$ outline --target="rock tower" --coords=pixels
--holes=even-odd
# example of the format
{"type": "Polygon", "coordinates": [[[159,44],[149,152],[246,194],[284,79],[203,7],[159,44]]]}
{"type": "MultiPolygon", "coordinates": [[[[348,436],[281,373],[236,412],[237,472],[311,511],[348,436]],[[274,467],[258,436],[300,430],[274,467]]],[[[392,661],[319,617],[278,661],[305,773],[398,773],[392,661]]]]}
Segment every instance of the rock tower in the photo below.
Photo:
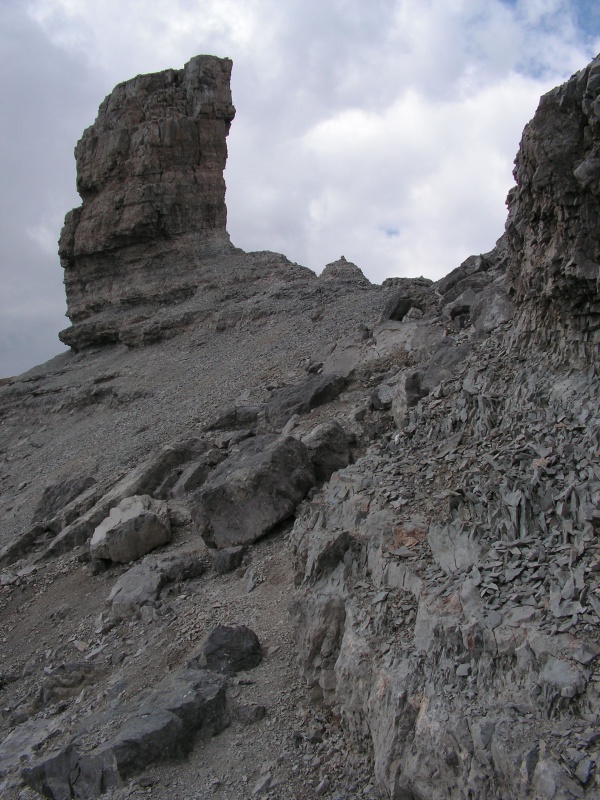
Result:
{"type": "Polygon", "coordinates": [[[223,176],[227,155],[226,138],[235,113],[230,94],[231,60],[197,55],[181,69],[139,76],[118,85],[100,106],[96,122],[85,131],[75,150],[77,165],[77,188],[83,204],[67,214],[58,249],[64,271],[68,311],[72,326],[60,334],[61,341],[75,348],[118,340],[121,318],[144,315],[156,307],[184,298],[194,291],[193,275],[201,259],[233,249],[226,231],[225,182],[223,176]]]}

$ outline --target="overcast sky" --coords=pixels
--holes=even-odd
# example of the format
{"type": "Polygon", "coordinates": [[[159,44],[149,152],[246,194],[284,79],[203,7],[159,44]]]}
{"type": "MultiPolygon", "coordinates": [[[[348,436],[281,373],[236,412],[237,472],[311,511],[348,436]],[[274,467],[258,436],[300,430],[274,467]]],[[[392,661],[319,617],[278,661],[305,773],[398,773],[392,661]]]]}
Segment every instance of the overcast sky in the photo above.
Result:
{"type": "Polygon", "coordinates": [[[74,147],[84,128],[94,122],[99,104],[117,83],[142,73],[180,67],[194,55],[206,53],[233,58],[232,92],[237,112],[228,141],[227,191],[228,227],[234,244],[246,250],[275,250],[316,271],[342,254],[359,265],[374,283],[397,275],[441,277],[471,254],[490,250],[504,229],[506,195],[512,184],[512,165],[524,124],[533,116],[540,95],[585,66],[600,49],[600,14],[598,0],[138,0],[0,0],[0,377],[21,372],[63,350],[56,333],[66,326],[62,272],[55,249],[65,213],[76,205],[74,147]]]}

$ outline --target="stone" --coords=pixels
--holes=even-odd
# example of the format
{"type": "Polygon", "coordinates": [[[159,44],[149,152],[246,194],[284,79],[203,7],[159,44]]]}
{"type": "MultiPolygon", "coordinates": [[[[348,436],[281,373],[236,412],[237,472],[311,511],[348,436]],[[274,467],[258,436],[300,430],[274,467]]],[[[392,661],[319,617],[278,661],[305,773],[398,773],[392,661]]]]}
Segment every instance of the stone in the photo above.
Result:
{"type": "Polygon", "coordinates": [[[207,637],[202,648],[202,652],[207,668],[221,673],[230,674],[251,669],[257,666],[262,659],[260,643],[255,633],[245,626],[241,625],[234,627],[219,625],[207,637]]]}
{"type": "Polygon", "coordinates": [[[514,303],[510,299],[505,289],[501,285],[493,284],[478,295],[471,307],[470,318],[479,336],[487,336],[499,326],[508,322],[513,318],[515,311],[514,303]]]}
{"type": "Polygon", "coordinates": [[[92,558],[100,558],[122,563],[128,563],[137,559],[154,549],[169,542],[172,537],[167,508],[165,502],[154,500],[148,495],[137,495],[123,500],[111,510],[109,515],[95,530],[90,543],[90,551],[92,558]]]}
{"type": "MultiPolygon", "coordinates": [[[[70,550],[75,546],[85,544],[91,537],[98,526],[121,501],[129,497],[148,494],[153,496],[162,493],[163,486],[172,487],[177,481],[180,467],[209,450],[209,445],[203,437],[185,437],[159,448],[137,466],[129,471],[108,489],[98,495],[96,487],[92,487],[82,494],[82,498],[89,492],[94,492],[90,499],[90,503],[72,511],[60,526],[60,530],[44,551],[44,556],[49,557],[70,550]]],[[[65,512],[80,501],[78,497],[66,507],[65,512]]]]}
{"type": "Polygon", "coordinates": [[[229,84],[232,65],[231,60],[199,55],[188,62],[183,69],[139,76],[117,86],[101,105],[95,123],[85,131],[76,148],[77,186],[83,204],[67,214],[58,249],[64,270],[70,328],[61,333],[62,341],[76,349],[117,340],[137,307],[155,311],[162,305],[180,301],[194,292],[194,270],[199,256],[232,250],[226,228],[225,186],[223,175],[227,154],[226,139],[234,113],[229,84]]]}
{"type": "Polygon", "coordinates": [[[302,442],[308,450],[309,457],[314,469],[315,475],[318,482],[329,480],[334,472],[348,465],[350,458],[350,449],[348,436],[339,422],[334,420],[320,424],[307,434],[302,437],[302,442]]]}
{"type": "Polygon", "coordinates": [[[194,735],[214,736],[230,724],[226,701],[226,681],[221,677],[206,671],[188,669],[175,672],[163,679],[152,689],[141,692],[123,709],[116,711],[110,721],[109,737],[91,751],[80,751],[77,738],[61,750],[22,770],[22,778],[27,785],[51,800],[70,798],[82,799],[98,797],[109,789],[121,787],[125,781],[151,764],[167,759],[179,758],[187,754],[193,747],[194,735]]]}
{"type": "Polygon", "coordinates": [[[292,437],[259,436],[241,443],[238,452],[233,453],[215,469],[203,487],[196,492],[192,509],[192,517],[199,532],[209,546],[221,548],[250,544],[265,535],[279,523],[292,516],[297,505],[305,496],[316,480],[307,449],[304,444],[292,437]]]}
{"type": "Polygon", "coordinates": [[[242,725],[246,726],[257,723],[265,718],[266,714],[266,706],[258,704],[246,705],[238,704],[235,708],[235,714],[238,720],[242,725]]]}
{"type": "Polygon", "coordinates": [[[219,574],[223,574],[231,572],[238,568],[242,562],[244,556],[247,549],[244,545],[220,550],[216,553],[213,559],[213,570],[219,574]]]}
{"type": "Polygon", "coordinates": [[[386,384],[381,384],[372,391],[371,396],[371,404],[375,410],[386,410],[391,408],[396,392],[393,386],[386,384]]]}
{"type": "Polygon", "coordinates": [[[265,409],[265,404],[255,404],[253,405],[235,406],[225,412],[212,423],[206,427],[206,431],[221,430],[236,430],[244,428],[255,428],[260,415],[264,413],[265,409]]]}
{"type": "Polygon", "coordinates": [[[113,587],[108,598],[115,616],[121,618],[127,618],[133,616],[144,606],[154,603],[158,598],[163,587],[168,584],[200,577],[205,572],[205,566],[201,557],[192,553],[178,553],[173,555],[155,556],[149,556],[122,574],[113,587]]]}
{"type": "Polygon", "coordinates": [[[344,376],[329,372],[325,374],[309,376],[303,383],[275,390],[266,406],[266,416],[268,421],[277,428],[282,428],[294,414],[305,414],[315,408],[333,400],[346,388],[347,380],[344,376]]]}
{"type": "Polygon", "coordinates": [[[75,478],[63,480],[46,487],[40,500],[34,509],[33,518],[33,523],[42,523],[47,522],[57,515],[56,514],[80,495],[87,489],[94,485],[95,481],[91,475],[86,475],[75,478]]]}

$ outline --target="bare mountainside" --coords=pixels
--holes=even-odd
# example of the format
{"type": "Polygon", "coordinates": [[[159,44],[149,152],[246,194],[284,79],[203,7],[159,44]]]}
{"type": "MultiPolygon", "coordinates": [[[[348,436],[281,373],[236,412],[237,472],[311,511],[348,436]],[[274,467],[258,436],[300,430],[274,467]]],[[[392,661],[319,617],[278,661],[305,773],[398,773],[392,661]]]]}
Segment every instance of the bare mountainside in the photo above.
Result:
{"type": "Polygon", "coordinates": [[[0,793],[11,800],[147,796],[161,800],[212,798],[390,798],[394,800],[592,798],[600,796],[600,427],[598,346],[600,341],[600,58],[543,98],[517,155],[506,230],[491,253],[471,257],[441,281],[393,278],[375,287],[343,256],[318,276],[275,253],[244,253],[232,245],[226,231],[224,168],[231,119],[230,61],[200,55],[182,69],[136,78],[116,87],[75,149],[82,206],[67,215],[60,244],[71,327],[60,335],[72,350],[0,387],[0,640],[0,793]]]}

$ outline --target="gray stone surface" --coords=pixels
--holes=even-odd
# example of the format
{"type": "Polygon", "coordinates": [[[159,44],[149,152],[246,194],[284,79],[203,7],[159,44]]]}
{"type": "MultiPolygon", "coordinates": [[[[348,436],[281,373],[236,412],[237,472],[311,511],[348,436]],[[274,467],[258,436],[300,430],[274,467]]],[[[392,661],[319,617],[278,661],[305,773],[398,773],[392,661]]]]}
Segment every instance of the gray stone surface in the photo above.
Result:
{"type": "Polygon", "coordinates": [[[172,536],[167,507],[164,502],[155,500],[147,495],[137,495],[123,499],[116,507],[111,510],[109,515],[95,530],[90,542],[90,553],[93,558],[100,558],[123,563],[134,561],[160,546],[169,542],[172,536]]]}
{"type": "Polygon", "coordinates": [[[316,375],[308,377],[303,383],[282,388],[274,392],[266,407],[266,415],[269,422],[277,428],[282,428],[294,414],[304,414],[317,407],[333,400],[345,389],[347,381],[343,376],[328,372],[327,374],[316,375]]]}
{"type": "MultiPolygon", "coordinates": [[[[115,712],[108,721],[110,726],[108,738],[90,749],[76,738],[67,747],[37,763],[23,769],[22,776],[26,784],[52,800],[76,799],[83,800],[99,796],[109,789],[121,787],[124,781],[149,765],[165,759],[180,758],[191,750],[195,735],[213,736],[225,728],[230,722],[226,704],[226,681],[211,672],[187,669],[178,671],[160,681],[154,688],[140,693],[126,707],[115,712]]],[[[95,733],[98,739],[103,727],[97,727],[95,733]]]]}
{"type": "Polygon", "coordinates": [[[192,552],[158,556],[153,555],[147,557],[140,563],[135,565],[125,572],[115,583],[108,598],[115,616],[122,618],[128,618],[136,614],[142,606],[154,603],[158,599],[161,589],[167,584],[199,577],[205,572],[205,566],[202,558],[192,552]]]}
{"type": "Polygon", "coordinates": [[[316,478],[319,482],[329,480],[333,472],[346,466],[350,459],[350,447],[348,437],[342,426],[335,420],[318,425],[301,439],[308,451],[310,460],[313,466],[316,478]]]}
{"type": "Polygon", "coordinates": [[[234,626],[219,625],[208,635],[202,647],[202,658],[209,669],[220,673],[231,674],[252,669],[258,665],[262,658],[261,648],[259,640],[255,633],[244,625],[234,626]]]}
{"type": "Polygon", "coordinates": [[[221,548],[252,543],[273,529],[276,525],[292,516],[297,505],[315,483],[315,477],[307,449],[301,442],[292,437],[261,436],[243,442],[238,450],[216,468],[206,483],[194,496],[193,518],[197,528],[207,544],[221,548]]]}

